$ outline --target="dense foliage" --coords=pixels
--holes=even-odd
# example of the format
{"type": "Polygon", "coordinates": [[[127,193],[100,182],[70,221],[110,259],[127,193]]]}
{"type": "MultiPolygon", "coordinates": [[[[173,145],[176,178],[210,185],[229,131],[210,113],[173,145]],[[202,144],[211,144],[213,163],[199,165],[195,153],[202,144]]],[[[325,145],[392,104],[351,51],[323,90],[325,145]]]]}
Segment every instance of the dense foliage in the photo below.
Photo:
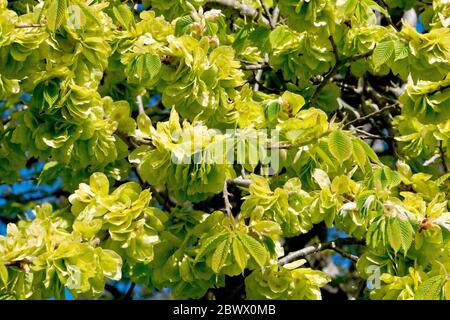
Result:
{"type": "Polygon", "coordinates": [[[174,298],[320,299],[342,293],[347,298],[396,299],[450,299],[450,207],[448,202],[450,141],[450,2],[446,0],[242,0],[151,0],[134,2],[94,0],[0,0],[0,184],[20,181],[19,169],[45,163],[36,181],[41,185],[63,181],[57,198],[40,204],[26,215],[31,203],[21,202],[0,209],[0,221],[8,222],[6,236],[0,236],[0,297],[7,299],[64,299],[67,291],[79,298],[101,297],[119,279],[153,291],[169,288],[174,298]],[[345,275],[329,272],[330,256],[336,253],[352,261],[345,275]],[[323,231],[333,226],[349,237],[326,241],[323,231]],[[417,31],[418,16],[424,31],[417,31]]]}

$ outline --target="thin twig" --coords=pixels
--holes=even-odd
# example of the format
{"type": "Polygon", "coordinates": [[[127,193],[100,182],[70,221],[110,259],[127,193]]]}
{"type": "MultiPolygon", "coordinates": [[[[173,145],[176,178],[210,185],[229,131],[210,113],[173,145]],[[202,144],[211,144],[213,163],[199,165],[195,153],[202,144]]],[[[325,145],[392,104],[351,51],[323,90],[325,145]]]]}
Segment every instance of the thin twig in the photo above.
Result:
{"type": "Polygon", "coordinates": [[[363,130],[356,128],[354,130],[363,135],[361,136],[359,135],[360,138],[367,139],[373,139],[388,140],[392,140],[396,138],[393,136],[385,136],[373,134],[363,130]]]}
{"type": "Polygon", "coordinates": [[[392,104],[394,105],[388,105],[374,112],[361,117],[348,122],[343,126],[346,127],[354,124],[363,121],[373,118],[381,114],[390,109],[398,107],[397,106],[397,104],[392,104]]]}
{"type": "Polygon", "coordinates": [[[270,67],[266,64],[249,64],[242,66],[243,71],[244,70],[262,70],[267,69],[270,67]]]}
{"type": "Polygon", "coordinates": [[[121,131],[118,130],[114,133],[119,137],[126,143],[129,148],[132,148],[137,147],[141,145],[154,146],[153,142],[150,140],[136,137],[127,135],[127,134],[121,131]]]}
{"type": "Polygon", "coordinates": [[[232,206],[230,202],[229,199],[230,194],[229,194],[227,186],[228,182],[228,181],[226,178],[224,182],[223,192],[223,196],[225,205],[225,209],[228,216],[231,217],[232,215],[232,210],[231,212],[232,206]]]}
{"type": "Polygon", "coordinates": [[[350,57],[340,60],[336,44],[334,40],[333,36],[330,35],[329,40],[332,46],[335,59],[335,63],[331,70],[325,76],[316,89],[312,97],[311,96],[310,104],[313,105],[315,104],[319,95],[321,91],[335,75],[339,67],[346,64],[350,62],[354,62],[368,57],[373,54],[374,49],[370,50],[367,52],[350,57]]]}
{"type": "Polygon", "coordinates": [[[366,58],[370,57],[373,53],[374,52],[374,48],[364,53],[360,54],[350,57],[346,58],[344,62],[345,63],[353,62],[366,58]]]}
{"type": "Polygon", "coordinates": [[[228,178],[227,183],[231,183],[232,184],[244,187],[249,187],[251,185],[252,181],[253,180],[248,179],[245,179],[241,177],[237,177],[239,178],[229,179],[228,178]]]}
{"type": "Polygon", "coordinates": [[[317,87],[312,97],[311,96],[311,100],[310,105],[315,105],[320,92],[334,75],[337,71],[338,67],[340,66],[338,53],[337,51],[337,47],[335,43],[334,39],[332,35],[329,35],[329,40],[332,46],[334,55],[335,57],[335,63],[332,68],[329,72],[323,79],[317,87]]]}
{"type": "Polygon", "coordinates": [[[273,29],[277,26],[274,23],[272,16],[264,0],[259,0],[259,2],[265,13],[267,18],[268,18],[271,28],[273,29]]]}
{"type": "MultiPolygon", "coordinates": [[[[338,253],[342,254],[343,250],[339,249],[339,246],[346,245],[355,245],[360,244],[355,239],[349,238],[338,238],[336,240],[324,243],[320,243],[315,245],[308,246],[300,250],[294,251],[290,253],[286,256],[282,258],[277,263],[281,266],[312,254],[328,249],[332,249],[338,253]]],[[[345,252],[346,257],[353,261],[357,261],[359,257],[346,253],[345,252]]]]}
{"type": "MultiPolygon", "coordinates": [[[[257,18],[259,15],[259,11],[254,8],[248,5],[244,4],[241,3],[235,0],[208,0],[207,3],[214,4],[229,8],[234,10],[238,12],[240,16],[247,17],[253,19],[257,18]]],[[[267,25],[270,25],[270,22],[265,18],[264,17],[260,17],[259,21],[267,25]]]]}
{"type": "Polygon", "coordinates": [[[432,157],[427,160],[423,162],[423,166],[429,166],[434,163],[437,159],[441,158],[441,155],[438,153],[437,153],[432,156],[432,157]]]}
{"type": "Polygon", "coordinates": [[[439,148],[440,152],[443,165],[444,170],[447,174],[449,171],[449,169],[447,165],[446,160],[445,153],[443,147],[443,142],[441,139],[439,146],[439,148]]]}
{"type": "Polygon", "coordinates": [[[20,24],[15,26],[16,29],[29,28],[33,28],[44,27],[47,25],[43,24],[20,24]]]}
{"type": "Polygon", "coordinates": [[[280,11],[279,10],[278,4],[276,4],[273,10],[272,16],[272,20],[274,24],[275,27],[278,22],[279,16],[280,11]]]}
{"type": "MultiPolygon", "coordinates": [[[[259,69],[256,74],[255,77],[254,91],[258,91],[259,89],[260,84],[262,75],[263,75],[263,69],[259,69]]],[[[268,64],[269,61],[269,57],[267,53],[265,53],[264,56],[263,64],[268,64]]]]}
{"type": "Polygon", "coordinates": [[[379,1],[375,1],[386,11],[386,17],[385,15],[386,20],[390,26],[391,25],[396,31],[399,31],[396,26],[393,22],[391,17],[388,11],[388,7],[387,3],[383,0],[377,0],[379,1]]]}

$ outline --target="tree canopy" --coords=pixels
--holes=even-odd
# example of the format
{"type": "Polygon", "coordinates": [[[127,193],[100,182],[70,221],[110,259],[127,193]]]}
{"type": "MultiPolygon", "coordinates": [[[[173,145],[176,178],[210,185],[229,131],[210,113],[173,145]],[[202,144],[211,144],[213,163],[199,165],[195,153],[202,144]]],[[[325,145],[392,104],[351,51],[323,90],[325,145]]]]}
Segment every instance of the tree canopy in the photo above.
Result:
{"type": "Polygon", "coordinates": [[[155,0],[133,1],[73,0],[0,0],[0,184],[20,183],[22,168],[42,167],[34,176],[35,189],[59,181],[60,187],[50,190],[43,201],[9,198],[0,211],[0,220],[7,224],[6,234],[0,237],[0,299],[64,299],[68,290],[76,298],[104,297],[108,289],[116,297],[113,284],[122,280],[150,291],[167,289],[177,299],[314,299],[343,297],[354,299],[450,299],[449,139],[450,135],[450,4],[448,0],[155,0]],[[343,275],[329,269],[337,253],[351,263],[343,275]],[[329,239],[330,229],[339,230],[337,237],[329,239]]]}

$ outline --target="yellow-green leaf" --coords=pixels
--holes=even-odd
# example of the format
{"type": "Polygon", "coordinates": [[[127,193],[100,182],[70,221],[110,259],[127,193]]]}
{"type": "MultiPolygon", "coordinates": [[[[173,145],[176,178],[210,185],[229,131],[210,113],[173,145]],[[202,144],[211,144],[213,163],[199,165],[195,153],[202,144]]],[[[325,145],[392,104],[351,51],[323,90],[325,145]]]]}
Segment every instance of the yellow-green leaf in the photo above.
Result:
{"type": "Polygon", "coordinates": [[[8,271],[6,265],[5,267],[3,263],[0,263],[0,279],[3,283],[6,286],[8,282],[8,271]]]}
{"type": "Polygon", "coordinates": [[[235,238],[234,238],[232,246],[233,254],[235,260],[242,271],[244,270],[247,264],[248,259],[248,255],[239,239],[235,238]]]}
{"type": "Polygon", "coordinates": [[[212,257],[211,266],[212,270],[216,273],[219,273],[220,269],[224,266],[227,258],[230,252],[230,237],[227,237],[226,240],[222,241],[217,247],[212,257]]]}
{"type": "Polygon", "coordinates": [[[396,252],[398,252],[402,245],[401,236],[400,225],[398,220],[396,219],[390,219],[387,225],[387,230],[386,230],[389,243],[392,248],[396,252]]]}
{"type": "Polygon", "coordinates": [[[438,275],[428,279],[421,283],[416,292],[414,299],[417,300],[435,300],[439,299],[442,288],[445,280],[445,276],[443,275],[438,275]]]}
{"type": "Polygon", "coordinates": [[[348,159],[352,154],[352,142],[349,136],[340,130],[336,130],[329,134],[328,145],[329,149],[332,155],[341,163],[348,159]]]}
{"type": "Polygon", "coordinates": [[[243,245],[247,251],[254,259],[258,264],[258,265],[262,267],[266,262],[268,258],[268,255],[266,250],[264,246],[254,238],[245,233],[239,231],[238,235],[243,245]]]}
{"type": "Polygon", "coordinates": [[[67,12],[67,0],[51,0],[47,10],[47,25],[49,30],[53,32],[57,30],[65,20],[67,12]]]}
{"type": "Polygon", "coordinates": [[[354,158],[356,161],[360,169],[364,172],[366,172],[365,171],[364,167],[367,159],[367,156],[364,147],[359,143],[359,139],[354,139],[353,144],[353,152],[354,158]]]}

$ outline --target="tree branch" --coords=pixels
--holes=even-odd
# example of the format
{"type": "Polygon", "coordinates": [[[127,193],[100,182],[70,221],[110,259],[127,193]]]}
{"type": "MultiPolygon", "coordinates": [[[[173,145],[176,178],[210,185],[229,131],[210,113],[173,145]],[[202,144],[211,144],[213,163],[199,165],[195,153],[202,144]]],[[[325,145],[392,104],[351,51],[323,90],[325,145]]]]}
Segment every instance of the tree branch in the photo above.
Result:
{"type": "Polygon", "coordinates": [[[376,0],[377,3],[384,9],[385,9],[386,13],[387,13],[385,17],[388,24],[392,26],[396,31],[399,31],[395,24],[393,22],[388,10],[388,6],[385,0],[376,0]]]}
{"type": "Polygon", "coordinates": [[[225,179],[224,183],[223,192],[223,196],[225,205],[225,209],[228,216],[231,217],[232,215],[232,206],[229,200],[230,192],[229,194],[227,186],[229,180],[227,179],[225,179]]]}
{"type": "Polygon", "coordinates": [[[271,15],[269,10],[264,0],[259,0],[260,4],[262,7],[269,21],[271,27],[273,30],[276,26],[276,24],[273,19],[272,15],[271,15]]]}
{"type": "Polygon", "coordinates": [[[322,90],[329,81],[335,74],[336,73],[339,66],[340,66],[338,53],[337,51],[337,47],[335,43],[334,39],[332,35],[329,35],[329,40],[332,46],[334,55],[335,57],[335,63],[331,70],[329,72],[323,79],[317,87],[311,99],[311,105],[314,105],[316,102],[321,90],[322,90]]]}
{"type": "MultiPolygon", "coordinates": [[[[241,16],[246,17],[253,19],[257,18],[259,15],[259,11],[254,8],[248,5],[242,4],[235,0],[208,0],[207,3],[214,4],[229,8],[234,10],[238,12],[241,16]]],[[[267,25],[270,25],[270,23],[266,18],[262,17],[261,16],[258,20],[267,25]]]]}
{"type": "Polygon", "coordinates": [[[446,160],[445,153],[443,147],[443,142],[441,139],[439,146],[439,148],[441,156],[443,166],[445,173],[448,173],[449,171],[449,169],[447,165],[446,160]]]}
{"type": "Polygon", "coordinates": [[[361,135],[357,135],[361,138],[364,139],[373,139],[388,140],[392,140],[396,138],[393,136],[385,136],[373,134],[366,131],[362,130],[358,128],[355,128],[355,131],[359,133],[361,133],[361,135]]]}
{"type": "Polygon", "coordinates": [[[315,245],[312,245],[296,251],[290,253],[286,256],[282,258],[277,263],[281,266],[307,256],[327,249],[331,249],[344,256],[354,261],[358,261],[358,257],[354,255],[345,252],[338,246],[347,245],[355,245],[360,244],[355,239],[349,238],[338,238],[336,240],[324,243],[320,243],[315,245]]]}
{"type": "Polygon", "coordinates": [[[242,66],[243,71],[244,70],[260,70],[269,69],[270,67],[266,64],[249,64],[242,66]]]}
{"type": "Polygon", "coordinates": [[[344,128],[353,124],[373,118],[381,114],[387,110],[397,107],[397,104],[392,104],[394,105],[389,105],[378,110],[374,112],[361,117],[348,122],[344,125],[344,128]]]}
{"type": "MultiPolygon", "coordinates": [[[[259,69],[256,74],[255,77],[254,91],[258,91],[259,90],[259,86],[261,81],[261,78],[263,74],[263,69],[259,69]]],[[[268,64],[269,60],[269,57],[267,53],[265,53],[264,56],[263,64],[268,64]]]]}
{"type": "Polygon", "coordinates": [[[374,49],[368,51],[368,52],[360,54],[340,60],[336,44],[332,35],[330,35],[329,40],[333,48],[333,52],[335,57],[335,61],[336,61],[334,65],[327,75],[323,79],[317,87],[311,99],[310,104],[315,104],[320,93],[320,92],[336,73],[339,67],[346,64],[350,62],[354,62],[368,57],[372,55],[374,51],[374,49]]]}
{"type": "Polygon", "coordinates": [[[229,179],[228,178],[227,183],[231,183],[240,186],[245,187],[249,187],[251,185],[252,181],[253,180],[247,179],[245,179],[241,177],[237,177],[239,178],[229,179]]]}
{"type": "Polygon", "coordinates": [[[31,28],[44,27],[47,25],[43,24],[20,24],[15,26],[16,29],[27,28],[31,28]]]}

